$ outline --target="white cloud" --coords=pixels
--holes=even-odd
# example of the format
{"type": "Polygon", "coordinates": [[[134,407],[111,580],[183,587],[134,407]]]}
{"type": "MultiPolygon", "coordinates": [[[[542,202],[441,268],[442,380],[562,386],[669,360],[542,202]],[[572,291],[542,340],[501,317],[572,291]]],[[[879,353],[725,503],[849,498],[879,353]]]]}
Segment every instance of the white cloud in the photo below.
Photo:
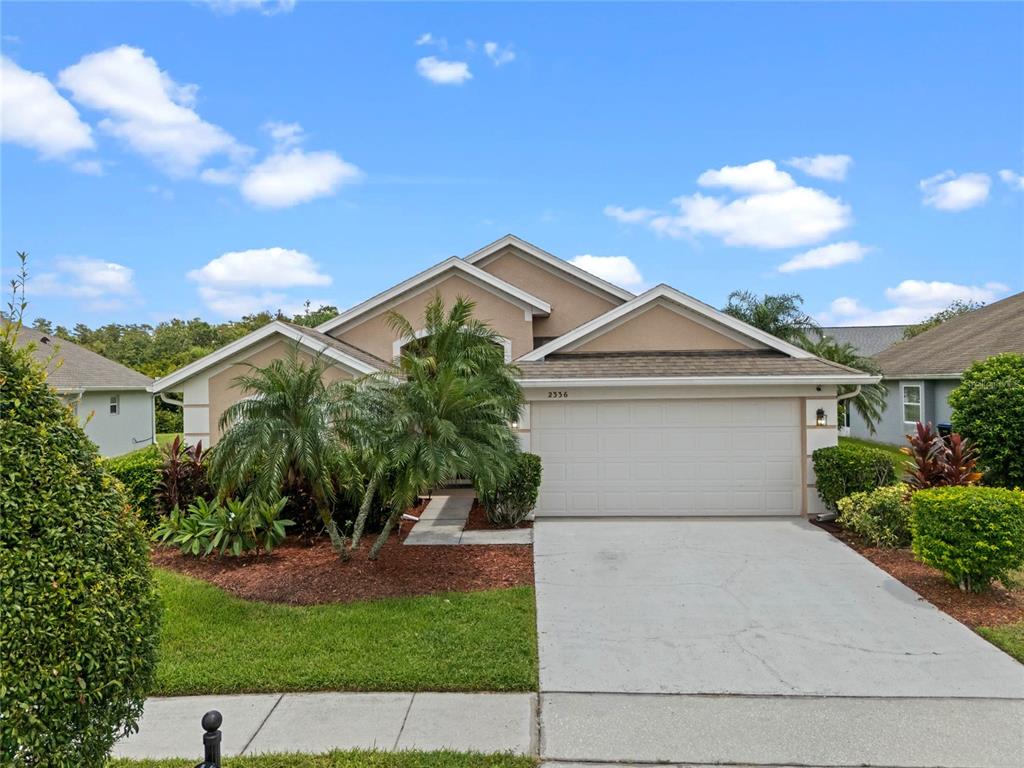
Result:
{"type": "Polygon", "coordinates": [[[87,175],[102,176],[104,173],[104,167],[102,162],[94,159],[84,160],[74,161],[71,165],[72,170],[87,175]]]}
{"type": "Polygon", "coordinates": [[[821,154],[813,156],[797,157],[789,159],[788,164],[811,176],[832,181],[844,181],[853,160],[851,156],[843,154],[835,155],[826,155],[821,154]]]}
{"type": "Polygon", "coordinates": [[[466,62],[441,60],[433,56],[427,56],[419,59],[416,63],[417,72],[423,77],[437,84],[450,85],[460,85],[473,77],[466,62]]]}
{"type": "Polygon", "coordinates": [[[501,66],[515,60],[516,55],[510,46],[501,47],[498,43],[491,41],[486,41],[483,46],[485,53],[495,66],[501,66]]]}
{"type": "Polygon", "coordinates": [[[728,201],[721,198],[705,196],[699,193],[674,200],[679,210],[677,214],[657,216],[650,221],[650,227],[660,234],[676,238],[699,234],[709,234],[720,238],[728,245],[767,248],[786,248],[815,243],[850,225],[852,216],[849,206],[819,190],[805,187],[795,187],[781,191],[761,193],[728,201]]]}
{"type": "Polygon", "coordinates": [[[224,130],[201,119],[194,109],[198,86],[178,84],[139,48],[122,45],[85,56],[76,64],[61,71],[58,80],[59,85],[70,92],[75,101],[87,107],[105,112],[108,116],[99,123],[101,129],[123,140],[135,151],[150,158],[172,175],[191,175],[208,157],[224,154],[238,160],[249,152],[224,130]]]}
{"type": "Polygon", "coordinates": [[[30,280],[27,290],[30,294],[61,296],[80,301],[89,310],[115,309],[124,306],[129,299],[135,298],[134,271],[130,268],[114,262],[83,256],[58,258],[55,263],[55,270],[42,273],[30,280]]]}
{"type": "Polygon", "coordinates": [[[200,172],[199,177],[202,181],[210,184],[223,186],[228,185],[236,185],[240,180],[240,175],[239,171],[233,168],[209,168],[200,172]]]}
{"type": "Polygon", "coordinates": [[[448,44],[446,38],[435,38],[430,31],[422,34],[416,39],[415,44],[417,46],[434,46],[441,50],[447,50],[448,44]]]}
{"type": "Polygon", "coordinates": [[[1015,190],[1024,191],[1024,176],[1008,169],[1004,169],[997,172],[1001,180],[1015,190]]]}
{"type": "Polygon", "coordinates": [[[706,171],[698,177],[697,184],[706,187],[725,187],[741,193],[777,192],[793,188],[796,184],[790,174],[778,169],[773,160],[762,160],[741,166],[725,166],[719,169],[706,171]]]}
{"type": "Polygon", "coordinates": [[[240,186],[243,196],[251,202],[262,206],[276,208],[288,207],[332,194],[342,185],[358,180],[362,174],[356,166],[346,162],[337,154],[329,151],[307,152],[299,149],[274,153],[250,169],[242,180],[240,186]]]}
{"type": "Polygon", "coordinates": [[[604,214],[622,223],[629,224],[640,223],[648,220],[657,214],[657,210],[640,207],[632,209],[626,209],[620,206],[609,205],[604,208],[604,214]]]}
{"type": "Polygon", "coordinates": [[[217,13],[225,15],[231,15],[242,10],[257,10],[263,15],[269,16],[281,13],[287,13],[292,11],[296,4],[296,0],[203,0],[210,9],[217,13]]]}
{"type": "Polygon", "coordinates": [[[94,149],[90,126],[81,120],[77,111],[42,74],[26,71],[6,56],[0,56],[0,76],[3,86],[0,90],[0,135],[4,142],[11,142],[37,150],[45,158],[61,157],[76,151],[94,149]]]}
{"type": "Polygon", "coordinates": [[[626,256],[595,256],[587,254],[577,256],[571,260],[572,264],[609,282],[634,291],[641,289],[646,285],[645,281],[637,266],[626,256]]]}
{"type": "Polygon", "coordinates": [[[990,177],[982,173],[965,173],[958,176],[951,169],[922,181],[918,184],[923,193],[923,204],[940,210],[951,211],[961,211],[983,204],[988,197],[991,183],[990,177]]]}
{"type": "Polygon", "coordinates": [[[187,277],[198,284],[198,291],[205,304],[220,315],[234,317],[267,309],[280,309],[294,315],[301,308],[302,302],[287,295],[282,289],[301,287],[330,285],[332,280],[308,254],[291,249],[273,247],[225,253],[200,268],[187,273],[187,277]]]}
{"type": "Polygon", "coordinates": [[[298,123],[287,123],[272,121],[267,123],[263,126],[278,147],[290,147],[300,144],[304,138],[302,126],[298,123]]]}
{"type": "Polygon", "coordinates": [[[826,245],[797,255],[777,267],[779,272],[786,273],[810,269],[826,269],[846,263],[859,262],[872,249],[855,241],[847,241],[826,245]]]}
{"type": "Polygon", "coordinates": [[[886,299],[894,305],[877,310],[863,304],[855,298],[840,297],[832,301],[828,310],[819,314],[817,318],[822,324],[849,325],[888,325],[917,323],[940,311],[955,301],[990,303],[1008,292],[1008,287],[1000,283],[991,282],[978,286],[936,281],[904,280],[896,286],[887,288],[884,292],[886,299]]]}

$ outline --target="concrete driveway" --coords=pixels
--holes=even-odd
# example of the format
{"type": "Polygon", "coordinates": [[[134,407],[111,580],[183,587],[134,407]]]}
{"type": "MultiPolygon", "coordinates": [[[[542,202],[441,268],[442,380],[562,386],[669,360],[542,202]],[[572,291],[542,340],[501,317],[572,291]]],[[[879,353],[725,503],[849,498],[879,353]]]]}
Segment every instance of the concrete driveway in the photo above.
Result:
{"type": "Polygon", "coordinates": [[[534,529],[541,677],[542,751],[548,759],[764,763],[823,765],[1016,765],[1024,745],[1024,667],[925,601],[822,530],[796,519],[540,520],[534,529]]]}

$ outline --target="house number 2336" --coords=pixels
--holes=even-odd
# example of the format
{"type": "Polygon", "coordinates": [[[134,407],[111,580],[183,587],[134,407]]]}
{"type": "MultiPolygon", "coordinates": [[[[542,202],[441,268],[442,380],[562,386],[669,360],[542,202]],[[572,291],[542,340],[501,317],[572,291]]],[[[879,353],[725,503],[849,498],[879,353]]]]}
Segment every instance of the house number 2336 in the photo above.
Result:
{"type": "Polygon", "coordinates": [[[563,399],[568,398],[569,394],[567,391],[548,391],[547,396],[550,399],[563,399]]]}

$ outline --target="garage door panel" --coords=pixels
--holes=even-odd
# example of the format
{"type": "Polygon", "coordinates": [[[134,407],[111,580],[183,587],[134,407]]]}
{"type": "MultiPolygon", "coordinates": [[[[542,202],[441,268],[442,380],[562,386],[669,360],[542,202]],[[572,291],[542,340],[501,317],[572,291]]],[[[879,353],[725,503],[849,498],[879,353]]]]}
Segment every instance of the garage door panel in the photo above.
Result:
{"type": "Polygon", "coordinates": [[[800,418],[796,399],[780,400],[690,400],[540,403],[532,407],[533,443],[543,462],[543,483],[537,506],[537,515],[799,515],[801,508],[800,418]]]}

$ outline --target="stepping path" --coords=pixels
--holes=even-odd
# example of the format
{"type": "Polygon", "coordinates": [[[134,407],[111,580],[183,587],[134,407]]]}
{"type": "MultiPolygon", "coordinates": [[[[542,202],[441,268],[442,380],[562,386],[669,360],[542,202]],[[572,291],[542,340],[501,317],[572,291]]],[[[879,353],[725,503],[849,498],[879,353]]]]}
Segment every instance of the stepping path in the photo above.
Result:
{"type": "Polygon", "coordinates": [[[374,749],[382,751],[441,750],[537,754],[536,695],[529,693],[338,693],[327,692],[148,698],[138,732],[114,745],[113,756],[133,758],[202,758],[202,731],[200,720],[204,713],[214,708],[224,715],[222,753],[227,756],[290,752],[321,753],[337,749],[374,749]]]}
{"type": "Polygon", "coordinates": [[[533,540],[532,529],[527,528],[503,530],[463,530],[475,499],[475,490],[466,488],[446,489],[432,497],[422,512],[419,519],[403,542],[407,545],[472,545],[530,544],[533,540]]]}

